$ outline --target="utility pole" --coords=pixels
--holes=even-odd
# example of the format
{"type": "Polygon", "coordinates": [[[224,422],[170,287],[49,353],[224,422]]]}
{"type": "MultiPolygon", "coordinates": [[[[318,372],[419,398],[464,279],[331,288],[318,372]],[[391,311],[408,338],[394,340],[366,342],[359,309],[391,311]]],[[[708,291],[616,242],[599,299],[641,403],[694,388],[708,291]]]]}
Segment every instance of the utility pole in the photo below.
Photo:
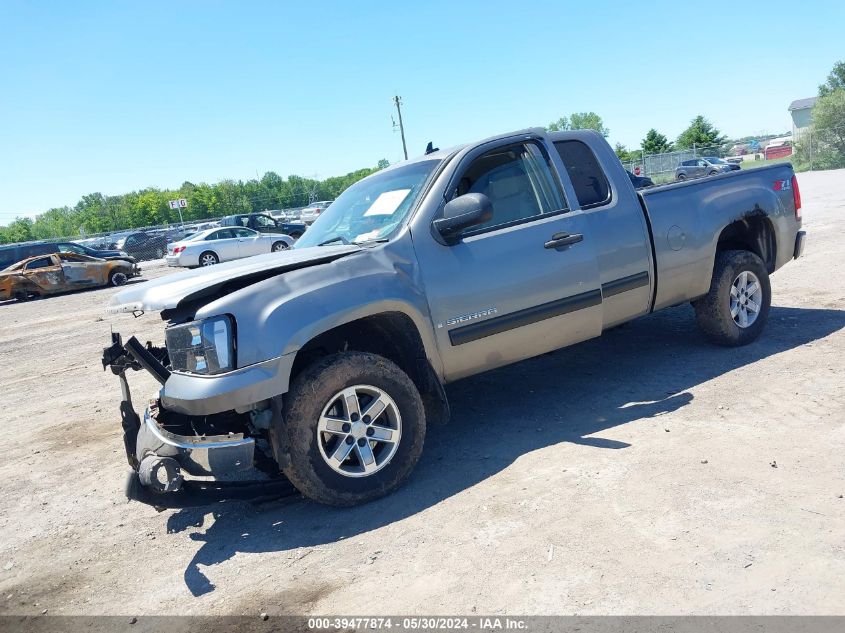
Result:
{"type": "Polygon", "coordinates": [[[401,97],[397,95],[393,97],[393,100],[397,110],[399,122],[400,132],[402,140],[404,156],[406,161],[408,159],[408,155],[404,133],[404,129],[401,111],[401,97]]]}

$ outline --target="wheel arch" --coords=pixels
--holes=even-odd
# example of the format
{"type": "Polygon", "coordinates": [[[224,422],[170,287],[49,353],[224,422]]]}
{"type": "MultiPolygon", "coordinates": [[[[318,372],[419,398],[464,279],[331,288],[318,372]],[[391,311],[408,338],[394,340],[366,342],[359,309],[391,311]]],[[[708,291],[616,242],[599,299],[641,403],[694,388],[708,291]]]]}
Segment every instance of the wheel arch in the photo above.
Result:
{"type": "Polygon", "coordinates": [[[219,255],[214,249],[210,248],[204,248],[200,253],[197,258],[198,264],[201,265],[201,261],[203,256],[210,253],[214,255],[218,262],[222,261],[219,255]]]}
{"type": "Polygon", "coordinates": [[[757,255],[764,263],[769,274],[774,272],[777,259],[777,247],[775,231],[770,219],[766,215],[762,214],[750,214],[727,225],[721,232],[717,241],[716,253],[731,250],[742,250],[749,251],[757,255]]]}
{"type": "Polygon", "coordinates": [[[443,384],[427,354],[421,333],[413,319],[403,311],[391,310],[351,319],[315,335],[297,350],[291,369],[289,380],[292,384],[296,376],[314,362],[331,354],[347,351],[369,352],[389,359],[407,374],[418,389],[424,405],[427,420],[447,422],[449,415],[449,407],[443,384]]]}

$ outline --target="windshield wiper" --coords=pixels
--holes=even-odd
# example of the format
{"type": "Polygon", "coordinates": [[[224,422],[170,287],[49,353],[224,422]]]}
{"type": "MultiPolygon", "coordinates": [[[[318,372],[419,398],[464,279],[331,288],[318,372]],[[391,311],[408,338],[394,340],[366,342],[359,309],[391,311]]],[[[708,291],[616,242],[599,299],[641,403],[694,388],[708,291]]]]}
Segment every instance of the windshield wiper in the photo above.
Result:
{"type": "Polygon", "coordinates": [[[389,238],[374,238],[376,239],[371,239],[358,242],[352,242],[356,245],[361,246],[372,246],[379,243],[385,243],[390,241],[389,238]]]}
{"type": "Polygon", "coordinates": [[[339,241],[346,245],[352,243],[348,239],[341,235],[338,235],[334,237],[324,241],[318,244],[317,246],[323,246],[331,244],[339,241]]]}

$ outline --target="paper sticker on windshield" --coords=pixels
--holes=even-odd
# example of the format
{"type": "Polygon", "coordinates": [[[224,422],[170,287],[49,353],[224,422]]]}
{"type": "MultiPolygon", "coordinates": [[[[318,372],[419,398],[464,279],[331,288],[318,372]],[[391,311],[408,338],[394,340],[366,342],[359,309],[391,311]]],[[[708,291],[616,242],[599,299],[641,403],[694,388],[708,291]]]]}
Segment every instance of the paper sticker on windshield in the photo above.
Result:
{"type": "Polygon", "coordinates": [[[392,215],[408,195],[412,189],[401,189],[382,193],[378,197],[362,216],[387,215],[392,215]]]}

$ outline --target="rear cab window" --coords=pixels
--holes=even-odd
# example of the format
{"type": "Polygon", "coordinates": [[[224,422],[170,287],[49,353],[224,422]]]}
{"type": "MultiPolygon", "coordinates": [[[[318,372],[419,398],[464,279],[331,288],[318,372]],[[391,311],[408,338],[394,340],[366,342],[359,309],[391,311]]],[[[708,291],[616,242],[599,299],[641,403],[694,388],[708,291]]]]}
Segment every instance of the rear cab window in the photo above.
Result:
{"type": "Polygon", "coordinates": [[[608,204],[611,200],[611,189],[607,178],[591,148],[584,142],[575,140],[554,141],[554,146],[558,152],[573,186],[577,198],[581,208],[585,210],[602,206],[608,204]]]}

